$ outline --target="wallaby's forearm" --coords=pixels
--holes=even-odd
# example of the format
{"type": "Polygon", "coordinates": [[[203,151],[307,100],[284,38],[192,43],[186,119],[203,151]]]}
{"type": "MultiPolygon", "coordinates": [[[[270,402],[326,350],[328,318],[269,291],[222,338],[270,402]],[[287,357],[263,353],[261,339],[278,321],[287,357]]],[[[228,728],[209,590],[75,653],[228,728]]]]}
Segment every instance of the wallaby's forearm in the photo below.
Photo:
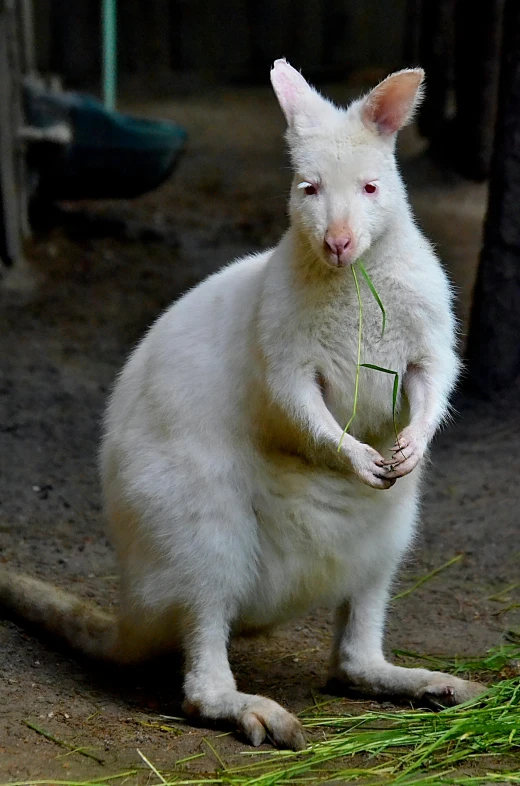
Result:
{"type": "Polygon", "coordinates": [[[285,413],[289,419],[312,444],[328,455],[333,464],[342,464],[352,471],[365,483],[375,488],[386,489],[393,485],[394,480],[388,477],[388,471],[383,457],[372,447],[360,442],[349,434],[345,434],[325,404],[317,373],[311,368],[295,370],[289,375],[284,375],[282,385],[280,372],[274,378],[276,382],[271,389],[273,397],[277,404],[285,413]]]}
{"type": "MultiPolygon", "coordinates": [[[[425,446],[430,442],[440,424],[445,417],[448,410],[448,398],[455,380],[455,373],[446,376],[447,363],[442,367],[438,362],[410,363],[404,378],[403,385],[410,407],[410,419],[409,428],[424,442],[425,446]]],[[[457,364],[455,356],[450,366],[456,368],[457,364]]]]}
{"type": "MultiPolygon", "coordinates": [[[[269,384],[271,396],[275,403],[285,414],[291,423],[296,426],[303,436],[315,446],[323,451],[327,451],[337,459],[338,448],[343,434],[342,429],[326,406],[316,373],[310,368],[292,369],[282,377],[279,371],[272,379],[269,384]]],[[[355,440],[350,435],[346,435],[341,447],[355,440]]]]}
{"type": "Polygon", "coordinates": [[[403,381],[403,388],[409,404],[410,412],[410,420],[408,425],[399,435],[393,450],[393,457],[384,463],[389,469],[389,478],[397,479],[410,473],[417,465],[422,458],[439,425],[446,416],[448,409],[448,397],[455,383],[458,367],[457,357],[453,354],[449,362],[430,359],[409,365],[403,381]]]}

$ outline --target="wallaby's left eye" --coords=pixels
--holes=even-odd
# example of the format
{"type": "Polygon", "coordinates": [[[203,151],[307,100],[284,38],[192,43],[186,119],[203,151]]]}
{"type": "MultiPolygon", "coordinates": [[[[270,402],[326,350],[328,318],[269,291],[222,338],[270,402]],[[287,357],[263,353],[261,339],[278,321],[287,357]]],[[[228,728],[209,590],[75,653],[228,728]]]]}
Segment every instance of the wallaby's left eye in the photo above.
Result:
{"type": "Polygon", "coordinates": [[[374,182],[370,182],[364,185],[364,191],[368,194],[372,194],[376,192],[377,190],[377,186],[374,182]]]}

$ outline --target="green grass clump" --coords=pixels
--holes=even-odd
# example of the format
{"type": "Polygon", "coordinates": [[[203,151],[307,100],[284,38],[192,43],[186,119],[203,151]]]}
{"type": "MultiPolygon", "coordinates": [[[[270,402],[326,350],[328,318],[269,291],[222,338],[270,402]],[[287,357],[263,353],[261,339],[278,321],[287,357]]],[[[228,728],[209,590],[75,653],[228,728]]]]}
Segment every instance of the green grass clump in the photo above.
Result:
{"type": "MultiPolygon", "coordinates": [[[[378,711],[348,718],[320,717],[308,720],[305,724],[308,728],[327,727],[337,730],[337,736],[316,744],[311,759],[326,760],[330,754],[337,756],[361,754],[376,756],[392,753],[383,764],[368,769],[365,776],[378,773],[386,779],[392,776],[392,782],[409,782],[411,774],[426,769],[430,775],[435,770],[444,772],[454,765],[488,756],[503,756],[520,750],[520,678],[503,681],[490,689],[484,697],[438,713],[408,710],[387,713],[378,711]],[[409,751],[395,751],[404,747],[409,751]]],[[[344,778],[349,773],[345,769],[342,774],[336,773],[334,777],[344,778]]]]}
{"type": "MultiPolygon", "coordinates": [[[[506,643],[492,649],[484,656],[463,658],[465,657],[445,658],[438,656],[425,655],[406,650],[394,649],[394,655],[408,657],[418,660],[425,661],[428,668],[448,672],[455,675],[469,675],[474,674],[497,673],[504,671],[511,663],[520,658],[520,647],[514,643],[506,643]]],[[[518,722],[520,728],[520,716],[518,722]]]]}
{"type": "MultiPolygon", "coordinates": [[[[454,769],[475,761],[485,768],[485,757],[508,757],[520,752],[520,677],[495,684],[483,697],[439,713],[410,710],[388,712],[376,711],[354,716],[312,714],[301,719],[306,729],[324,731],[326,738],[313,743],[300,754],[282,751],[260,755],[251,754],[258,760],[251,765],[228,770],[208,782],[246,786],[275,786],[279,784],[365,782],[371,784],[401,783],[410,786],[417,784],[471,784],[496,782],[505,783],[520,783],[520,764],[513,769],[472,775],[454,769]],[[356,757],[355,767],[344,760],[356,757]],[[368,755],[368,763],[358,763],[368,755]]],[[[177,786],[200,783],[197,779],[184,780],[173,779],[177,786]]]]}

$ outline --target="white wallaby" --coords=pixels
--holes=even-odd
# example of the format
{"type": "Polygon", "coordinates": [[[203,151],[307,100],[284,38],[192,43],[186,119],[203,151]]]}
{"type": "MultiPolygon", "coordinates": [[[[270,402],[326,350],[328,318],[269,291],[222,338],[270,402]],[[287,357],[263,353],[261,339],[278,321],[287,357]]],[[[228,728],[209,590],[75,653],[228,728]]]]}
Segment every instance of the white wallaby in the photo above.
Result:
{"type": "Polygon", "coordinates": [[[0,572],[0,600],[91,654],[127,663],[178,646],[185,653],[185,712],[236,726],[256,746],[268,737],[278,745],[299,749],[305,742],[299,721],[271,699],[238,692],[227,658],[230,635],[266,630],[315,606],[331,604],[338,608],[330,675],[371,695],[388,694],[445,705],[460,703],[481,692],[483,687],[440,672],[394,666],[383,655],[382,637],[390,584],[416,526],[422,458],[445,413],[458,370],[449,284],[432,248],[416,226],[395,161],[395,135],[410,120],[422,94],[423,71],[417,68],[392,74],[366,96],[342,110],[323,98],[284,60],[275,61],[271,81],[288,123],[287,137],[293,168],[289,229],[275,248],[234,262],[190,291],[158,319],[129,359],[116,384],[106,416],[101,465],[106,509],[121,568],[121,604],[118,621],[30,578],[0,572]],[[391,376],[362,369],[356,420],[341,442],[342,430],[352,411],[357,358],[358,304],[350,265],[361,258],[387,309],[387,327],[381,339],[381,313],[364,283],[363,360],[400,373],[399,442],[394,441],[391,376]]]}

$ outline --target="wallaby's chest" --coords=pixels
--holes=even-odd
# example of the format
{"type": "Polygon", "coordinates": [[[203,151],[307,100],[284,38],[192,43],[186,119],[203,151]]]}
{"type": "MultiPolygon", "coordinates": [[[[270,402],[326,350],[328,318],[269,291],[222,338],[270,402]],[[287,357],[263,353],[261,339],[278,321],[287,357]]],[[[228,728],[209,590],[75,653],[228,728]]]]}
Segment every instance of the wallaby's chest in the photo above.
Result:
{"type": "Polygon", "coordinates": [[[382,313],[376,303],[365,296],[361,317],[361,332],[359,328],[360,313],[357,299],[346,299],[342,306],[325,314],[321,324],[315,328],[313,335],[313,352],[325,402],[340,425],[346,425],[356,408],[356,414],[350,432],[361,438],[366,438],[368,434],[383,437],[393,431],[393,401],[394,383],[397,374],[399,389],[399,405],[402,380],[408,364],[416,351],[417,325],[415,330],[405,309],[398,304],[387,311],[385,330],[383,335],[382,313]],[[383,370],[366,367],[376,366],[383,370]]]}

